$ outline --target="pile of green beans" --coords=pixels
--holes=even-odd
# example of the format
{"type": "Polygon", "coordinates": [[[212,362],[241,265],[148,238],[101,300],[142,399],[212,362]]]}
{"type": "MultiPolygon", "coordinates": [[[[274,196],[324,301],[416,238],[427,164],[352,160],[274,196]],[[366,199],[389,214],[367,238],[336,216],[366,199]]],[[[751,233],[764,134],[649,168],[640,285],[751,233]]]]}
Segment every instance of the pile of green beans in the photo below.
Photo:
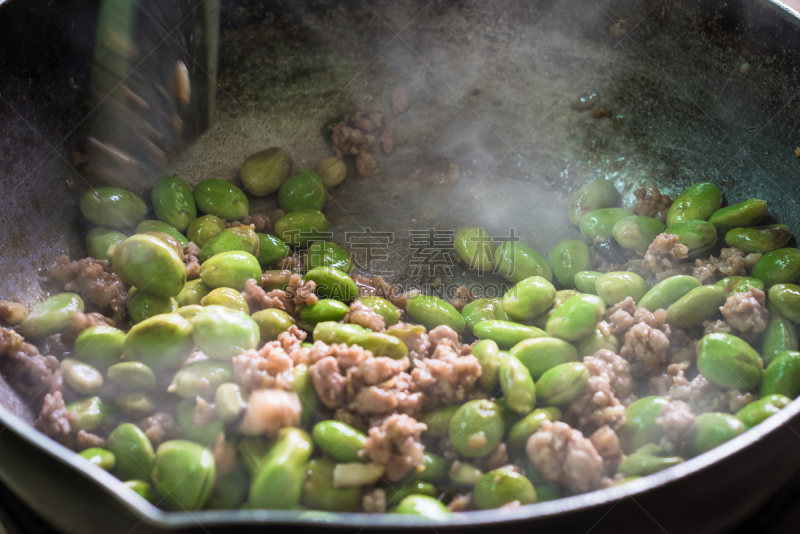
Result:
{"type": "MultiPolygon", "coordinates": [[[[107,446],[79,451],[87,461],[114,474],[130,490],[168,510],[236,508],[359,511],[369,488],[385,488],[386,511],[445,521],[451,512],[445,505],[456,495],[470,493],[472,510],[530,504],[563,497],[569,492],[537,472],[524,453],[527,441],[547,421],[562,421],[569,405],[583,394],[592,375],[582,359],[604,349],[618,352],[622,341],[601,326],[609,307],[628,298],[649,311],[666,310],[670,326],[701,334],[703,322],[714,318],[727,296],[754,288],[767,292],[770,317],[766,330],[756,337],[717,333],[699,336],[694,366],[712,385],[751,392],[759,398],[734,414],[719,412],[700,413],[682,456],[662,447],[663,431],[656,421],[668,399],[647,393],[627,406],[625,422],[617,433],[626,456],[615,472],[621,482],[668,468],[734,438],[778,412],[800,394],[800,355],[795,325],[800,318],[800,250],[787,247],[791,232],[781,224],[759,225],[767,214],[767,202],[753,198],[724,208],[721,191],[711,183],[693,184],[675,199],[664,222],[617,207],[622,198],[610,182],[598,179],[581,187],[568,204],[568,214],[583,238],[560,241],[546,258],[522,242],[495,243],[485,228],[461,228],[456,234],[455,251],[470,269],[497,272],[513,285],[501,297],[476,299],[459,311],[439,296],[414,295],[402,311],[380,296],[359,297],[348,251],[318,237],[329,229],[323,212],[327,188],[337,185],[345,176],[342,162],[326,160],[315,170],[292,173],[293,162],[285,152],[275,147],[249,157],[240,173],[245,190],[255,196],[275,194],[286,215],[274,222],[274,234],[260,234],[245,226],[226,228],[226,223],[249,215],[248,195],[231,183],[211,177],[191,189],[178,177],[162,177],[152,191],[152,208],[157,220],[144,220],[148,206],[133,193],[113,188],[95,188],[82,196],[81,211],[95,226],[85,236],[89,256],[109,261],[117,275],[132,286],[128,296],[129,329],[93,325],[78,335],[70,357],[60,362],[64,381],[74,400],[66,405],[72,427],[107,436],[107,446]],[[401,359],[410,353],[403,339],[443,325],[452,328],[464,342],[476,341],[471,350],[482,370],[471,401],[434,406],[417,418],[426,425],[424,465],[399,482],[386,482],[382,469],[365,454],[366,433],[348,424],[325,417],[305,364],[293,368],[293,389],[302,399],[302,427],[284,427],[273,435],[245,430],[249,398],[233,376],[232,357],[276,338],[295,324],[308,331],[316,342],[356,344],[378,356],[401,359]],[[630,271],[595,272],[591,247],[600,240],[612,241],[632,257],[641,256],[660,233],[676,235],[687,248],[689,259],[706,256],[724,244],[762,255],[749,274],[705,285],[691,276],[673,276],[656,283],[630,271]],[[289,280],[274,266],[298,249],[306,250],[304,281],[314,281],[319,301],[294,316],[278,308],[251,312],[241,292],[248,280],[264,281],[269,288],[284,288],[289,280]],[[172,412],[184,437],[162,442],[157,448],[135,422],[157,411],[172,412]],[[407,316],[408,325],[382,333],[343,322],[355,298],[372,308],[389,327],[407,316]],[[200,279],[187,281],[182,250],[190,240],[200,248],[200,279]],[[222,472],[214,453],[220,434],[235,455],[222,472]],[[486,458],[503,443],[509,458],[506,466],[485,469],[486,458]],[[201,422],[194,416],[197,402],[213,402],[214,414],[201,422]],[[195,348],[209,356],[207,360],[183,364],[195,348]],[[436,454],[444,438],[452,454],[436,454]]],[[[45,300],[15,327],[32,341],[66,330],[85,305],[77,293],[59,293],[45,300]]]]}

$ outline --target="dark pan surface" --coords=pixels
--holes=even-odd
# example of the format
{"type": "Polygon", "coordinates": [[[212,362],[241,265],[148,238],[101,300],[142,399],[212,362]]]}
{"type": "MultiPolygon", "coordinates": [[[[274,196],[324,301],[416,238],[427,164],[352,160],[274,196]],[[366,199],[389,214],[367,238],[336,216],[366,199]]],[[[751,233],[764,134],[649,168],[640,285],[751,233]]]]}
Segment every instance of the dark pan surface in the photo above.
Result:
{"type": "MultiPolygon", "coordinates": [[[[672,193],[697,180],[719,183],[730,204],[755,196],[771,201],[770,215],[800,232],[797,204],[799,179],[794,149],[800,142],[800,120],[796,108],[799,32],[793,19],[767,2],[597,1],[573,2],[463,2],[289,3],[223,2],[217,124],[173,169],[192,182],[211,176],[233,179],[244,156],[277,143],[290,150],[300,168],[330,154],[318,127],[355,100],[386,113],[390,88],[405,85],[414,102],[408,113],[392,121],[398,146],[389,157],[377,156],[383,175],[368,179],[350,178],[332,194],[326,209],[336,241],[344,242],[344,230],[394,233],[390,259],[369,269],[406,282],[414,279],[408,264],[414,254],[409,229],[453,230],[465,225],[485,224],[496,236],[511,230],[545,254],[557,240],[578,235],[563,216],[567,197],[577,186],[594,177],[611,177],[625,193],[638,184],[655,183],[672,193]],[[597,120],[568,108],[581,94],[597,92],[613,117],[597,120]],[[463,173],[455,187],[435,185],[453,162],[463,173]],[[609,35],[608,26],[619,19],[628,20],[628,34],[620,40],[609,35]],[[404,178],[419,167],[423,180],[417,186],[404,178]],[[739,71],[745,61],[752,66],[747,77],[739,71]]],[[[62,253],[81,257],[83,227],[75,205],[86,180],[69,162],[78,140],[75,125],[91,113],[87,98],[92,3],[76,2],[72,10],[43,5],[26,21],[33,26],[53,15],[65,22],[42,34],[61,46],[30,46],[29,60],[45,55],[45,63],[13,61],[0,52],[0,247],[0,297],[33,303],[41,297],[37,270],[62,253]]],[[[458,530],[508,520],[507,530],[553,529],[600,532],[709,532],[737,521],[800,468],[800,404],[794,403],[765,424],[710,453],[628,486],[514,510],[480,512],[458,519],[458,530]]],[[[0,478],[45,518],[66,532],[143,532],[164,529],[230,531],[264,530],[263,521],[326,528],[362,526],[388,528],[413,519],[367,515],[299,519],[294,511],[166,513],[113,491],[119,485],[105,473],[74,466],[71,453],[30,429],[26,412],[6,393],[1,410],[0,478]]],[[[500,282],[490,277],[478,279],[455,266],[449,273],[433,272],[425,283],[440,275],[444,290],[461,282],[500,282]]],[[[9,34],[3,25],[13,4],[0,10],[0,36],[9,34]]],[[[272,205],[253,203],[255,210],[271,211],[272,205]]]]}

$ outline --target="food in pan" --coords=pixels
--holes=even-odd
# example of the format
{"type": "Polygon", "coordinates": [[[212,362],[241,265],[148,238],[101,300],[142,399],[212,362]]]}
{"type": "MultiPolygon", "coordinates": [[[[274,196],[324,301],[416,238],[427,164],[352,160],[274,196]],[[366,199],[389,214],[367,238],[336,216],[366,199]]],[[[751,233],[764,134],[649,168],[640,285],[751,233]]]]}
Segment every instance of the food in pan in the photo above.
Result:
{"type": "Polygon", "coordinates": [[[62,256],[49,270],[46,281],[58,291],[30,312],[15,302],[0,303],[0,366],[20,394],[40,409],[35,427],[121,480],[126,487],[166,510],[251,508],[410,513],[438,521],[454,512],[525,505],[610,487],[674,466],[740,435],[785,407],[800,394],[800,355],[795,325],[800,317],[800,250],[786,247],[792,235],[783,224],[763,224],[768,205],[759,198],[724,207],[722,192],[711,183],[694,184],[673,200],[654,188],[637,190],[630,210],[619,207],[623,199],[610,181],[597,180],[581,186],[567,206],[569,218],[584,238],[561,241],[546,258],[522,241],[495,242],[484,228],[462,228],[455,235],[455,252],[467,267],[500,274],[509,284],[500,297],[479,297],[480,288],[460,287],[451,302],[431,294],[400,291],[382,278],[356,275],[348,251],[326,238],[325,189],[344,180],[345,164],[335,157],[293,174],[291,157],[275,147],[249,157],[242,168],[242,184],[253,195],[276,194],[281,208],[271,215],[250,214],[247,194],[226,181],[208,178],[191,190],[179,177],[163,177],[153,189],[151,203],[157,220],[145,220],[147,205],[131,192],[106,187],[87,191],[80,204],[83,215],[96,226],[85,235],[89,257],[74,261],[62,256]]]}

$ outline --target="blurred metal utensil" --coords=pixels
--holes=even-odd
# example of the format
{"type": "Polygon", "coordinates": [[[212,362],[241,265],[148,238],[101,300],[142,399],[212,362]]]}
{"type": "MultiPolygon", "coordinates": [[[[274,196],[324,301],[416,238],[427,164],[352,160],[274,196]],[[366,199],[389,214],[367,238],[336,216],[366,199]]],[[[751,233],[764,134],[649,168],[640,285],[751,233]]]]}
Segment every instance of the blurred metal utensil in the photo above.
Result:
{"type": "Polygon", "coordinates": [[[168,163],[213,123],[217,68],[217,50],[219,34],[219,0],[102,0],[99,10],[92,77],[94,110],[86,141],[87,155],[85,170],[106,183],[135,190],[146,189],[168,163]]]}

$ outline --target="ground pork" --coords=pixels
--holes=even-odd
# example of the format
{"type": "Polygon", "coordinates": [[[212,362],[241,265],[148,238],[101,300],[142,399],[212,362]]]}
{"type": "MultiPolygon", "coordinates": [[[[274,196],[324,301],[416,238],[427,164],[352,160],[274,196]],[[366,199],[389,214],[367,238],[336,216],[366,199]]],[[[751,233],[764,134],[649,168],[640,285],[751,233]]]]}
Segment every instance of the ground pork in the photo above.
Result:
{"type": "Polygon", "coordinates": [[[633,194],[637,198],[637,202],[632,209],[632,212],[638,215],[646,216],[658,219],[661,223],[666,223],[666,218],[668,210],[672,203],[672,199],[668,196],[661,193],[656,186],[655,187],[639,188],[635,190],[633,194]]]}
{"type": "Polygon", "coordinates": [[[366,492],[363,496],[362,501],[362,507],[365,513],[384,513],[386,510],[386,491],[382,488],[376,488],[371,491],[366,492]]]}
{"type": "Polygon", "coordinates": [[[722,333],[729,334],[732,332],[732,328],[725,321],[721,320],[709,321],[711,320],[707,320],[702,322],[703,330],[703,335],[706,335],[714,333],[722,333]]]}
{"type": "Polygon", "coordinates": [[[383,116],[379,113],[367,109],[360,105],[353,105],[347,111],[342,121],[332,128],[331,136],[334,150],[337,157],[342,158],[346,156],[355,156],[356,170],[360,176],[366,176],[374,173],[377,169],[377,165],[370,151],[375,140],[380,135],[383,124],[383,116]]]}
{"type": "Polygon", "coordinates": [[[460,348],[458,333],[452,328],[446,325],[440,325],[428,331],[428,336],[432,349],[436,349],[440,343],[444,342],[449,344],[453,348],[460,348]]]}
{"type": "Polygon", "coordinates": [[[281,345],[280,341],[267,342],[260,350],[250,349],[238,355],[233,358],[233,368],[234,380],[248,391],[263,389],[276,389],[291,390],[293,383],[293,374],[294,362],[281,345]]]}
{"type": "Polygon", "coordinates": [[[707,260],[697,259],[690,274],[705,284],[712,284],[724,278],[731,276],[742,276],[746,275],[747,269],[752,267],[761,258],[761,254],[754,253],[745,255],[744,252],[736,248],[721,248],[719,259],[711,255],[707,260]]]}
{"type": "Polygon", "coordinates": [[[605,468],[608,473],[614,473],[625,456],[621,449],[619,438],[616,432],[606,425],[601,427],[591,434],[589,438],[600,456],[603,458],[605,468]]]}
{"type": "Polygon", "coordinates": [[[217,478],[223,477],[233,472],[236,467],[237,453],[237,449],[234,444],[225,440],[225,434],[220,432],[211,450],[214,457],[215,470],[217,478]]]}
{"type": "Polygon", "coordinates": [[[189,241],[183,250],[183,262],[185,267],[187,280],[192,280],[200,278],[200,259],[199,261],[200,248],[194,242],[189,241]]]}
{"type": "Polygon", "coordinates": [[[452,512],[463,512],[469,510],[471,506],[472,502],[472,493],[467,493],[463,494],[458,494],[447,504],[447,508],[452,512]]]}
{"type": "Polygon", "coordinates": [[[392,116],[396,116],[406,112],[410,106],[410,101],[404,88],[398,86],[392,89],[390,95],[390,107],[392,116]]]}
{"type": "Polygon", "coordinates": [[[500,442],[483,460],[480,466],[482,471],[486,472],[503,467],[509,462],[509,458],[507,446],[504,442],[500,442]]]}
{"type": "Polygon", "coordinates": [[[0,354],[0,368],[19,393],[29,401],[39,398],[44,393],[54,393],[62,390],[63,382],[58,359],[50,355],[42,355],[35,346],[23,341],[22,337],[12,330],[0,327],[0,349],[4,349],[0,354]]]}
{"type": "Polygon", "coordinates": [[[480,298],[475,294],[465,285],[461,285],[456,291],[454,296],[450,303],[454,307],[460,312],[464,307],[471,302],[480,298]]]}
{"type": "Polygon", "coordinates": [[[72,347],[78,336],[85,330],[94,326],[115,326],[114,321],[98,313],[90,313],[86,314],[82,312],[78,311],[73,315],[70,327],[61,333],[60,340],[67,347],[72,347]]]}
{"type": "Polygon", "coordinates": [[[421,433],[427,429],[426,425],[405,414],[394,414],[383,420],[379,426],[370,428],[363,452],[364,456],[369,457],[372,462],[385,466],[385,476],[390,481],[396,481],[401,479],[411,471],[423,468],[423,459],[424,447],[420,440],[421,433]]]}
{"type": "Polygon", "coordinates": [[[671,234],[666,234],[662,233],[657,236],[649,246],[642,260],[642,268],[650,275],[645,277],[659,281],[675,274],[683,274],[681,262],[688,258],[688,247],[680,243],[678,236],[671,234]]]}
{"type": "Polygon", "coordinates": [[[356,324],[375,332],[382,332],[385,328],[385,321],[383,317],[377,313],[369,306],[358,300],[354,300],[350,305],[348,314],[344,317],[344,322],[349,323],[356,324]]]}
{"type": "Polygon", "coordinates": [[[530,437],[526,445],[526,453],[536,471],[550,482],[567,488],[576,494],[609,486],[611,482],[604,468],[604,461],[590,440],[564,422],[544,421],[539,430],[530,437]]]}
{"type": "Polygon", "coordinates": [[[71,446],[72,450],[80,451],[91,448],[104,448],[106,445],[106,440],[98,435],[83,430],[79,430],[74,436],[71,446]]]}
{"type": "Polygon", "coordinates": [[[282,259],[276,265],[276,269],[285,270],[301,274],[305,273],[305,253],[299,252],[295,252],[295,253],[282,259]]]}
{"type": "Polygon", "coordinates": [[[94,306],[105,315],[113,317],[119,323],[126,313],[127,297],[129,286],[123,282],[121,278],[109,270],[108,261],[85,258],[72,263],[67,256],[63,254],[49,272],[50,278],[62,285],[64,290],[79,293],[84,300],[94,306]]]}
{"type": "Polygon", "coordinates": [[[255,279],[250,279],[245,282],[245,286],[242,295],[249,307],[252,313],[265,309],[274,308],[285,310],[285,308],[282,297],[286,294],[281,290],[273,290],[268,293],[260,287],[255,279]]]}
{"type": "Polygon", "coordinates": [[[182,432],[173,417],[173,416],[165,412],[156,412],[136,423],[150,440],[154,447],[156,447],[163,442],[180,438],[182,436],[182,432]]]}
{"type": "Polygon", "coordinates": [[[353,278],[357,285],[358,292],[359,296],[378,296],[390,301],[394,305],[404,311],[408,295],[399,291],[398,287],[390,285],[381,275],[372,278],[356,275],[353,278]]]}
{"type": "Polygon", "coordinates": [[[764,292],[752,286],[747,292],[737,292],[728,297],[725,303],[720,309],[728,325],[733,328],[741,332],[761,332],[765,330],[769,321],[769,313],[765,307],[765,296],[764,292]]]}
{"type": "Polygon", "coordinates": [[[651,379],[651,388],[655,394],[666,396],[670,401],[679,400],[687,402],[693,413],[698,414],[718,411],[735,413],[748,404],[756,399],[754,394],[736,389],[724,390],[710,383],[701,373],[690,380],[684,375],[689,366],[689,362],[682,363],[669,365],[664,375],[651,379]]]}
{"type": "Polygon", "coordinates": [[[255,214],[251,215],[247,215],[240,220],[226,222],[226,226],[229,228],[237,228],[241,226],[251,226],[255,232],[264,233],[271,233],[272,227],[270,217],[262,214],[255,214]]]}
{"type": "Polygon", "coordinates": [[[670,342],[666,333],[643,322],[634,325],[625,334],[625,341],[620,351],[620,355],[627,359],[632,365],[633,373],[639,376],[656,371],[664,366],[668,359],[668,350],[670,346],[670,342]]]}
{"type": "MultiPolygon", "coordinates": [[[[416,358],[427,357],[430,352],[431,344],[428,334],[423,329],[419,332],[410,333],[405,333],[400,337],[407,347],[409,351],[409,356],[412,360],[416,358]]],[[[388,328],[386,333],[390,333],[407,328],[409,324],[403,323],[399,323],[388,328]]]]}
{"type": "Polygon", "coordinates": [[[383,153],[387,155],[391,153],[394,147],[393,133],[392,129],[384,129],[380,137],[381,146],[383,153]]]}
{"type": "Polygon", "coordinates": [[[582,395],[570,404],[566,411],[565,416],[578,428],[587,433],[591,432],[605,425],[609,425],[613,430],[625,423],[625,406],[635,399],[632,394],[634,385],[630,373],[630,364],[618,355],[606,349],[601,349],[591,356],[584,357],[583,363],[589,371],[590,377],[587,386],[582,395]]]}
{"type": "Polygon", "coordinates": [[[482,373],[482,369],[476,357],[472,355],[461,355],[449,341],[439,343],[430,358],[415,359],[411,375],[415,390],[425,393],[427,400],[428,406],[433,406],[440,402],[447,404],[463,402],[475,385],[482,373]]]}
{"type": "Polygon", "coordinates": [[[262,389],[251,392],[248,401],[248,406],[243,418],[242,422],[239,426],[239,432],[248,435],[255,435],[262,434],[273,435],[283,427],[300,425],[301,405],[298,394],[278,389],[262,389]]]}
{"type": "Polygon", "coordinates": [[[662,427],[667,441],[672,444],[679,444],[685,439],[689,437],[694,428],[696,418],[688,404],[679,400],[673,400],[663,407],[660,414],[656,419],[656,424],[662,427]]]}
{"type": "Polygon", "coordinates": [[[289,355],[295,365],[308,363],[310,350],[302,347],[302,343],[306,340],[308,334],[304,331],[300,329],[295,325],[291,325],[286,331],[280,333],[277,340],[281,345],[282,349],[289,355]]]}
{"type": "Polygon", "coordinates": [[[209,402],[200,396],[195,396],[195,409],[193,415],[193,423],[197,426],[204,426],[214,421],[218,415],[214,404],[209,402]]]}
{"type": "Polygon", "coordinates": [[[57,391],[45,395],[41,410],[34,424],[36,429],[59,442],[64,443],[69,437],[71,430],[71,426],[68,414],[61,391],[57,391]]]}
{"type": "Polygon", "coordinates": [[[0,301],[0,319],[8,324],[15,325],[20,323],[29,313],[28,309],[23,304],[9,301],[0,301]]]}
{"type": "Polygon", "coordinates": [[[304,281],[299,274],[292,274],[286,289],[284,304],[286,311],[292,315],[298,314],[301,309],[307,306],[311,306],[317,303],[319,299],[314,292],[316,288],[316,283],[312,281],[304,281]]]}

